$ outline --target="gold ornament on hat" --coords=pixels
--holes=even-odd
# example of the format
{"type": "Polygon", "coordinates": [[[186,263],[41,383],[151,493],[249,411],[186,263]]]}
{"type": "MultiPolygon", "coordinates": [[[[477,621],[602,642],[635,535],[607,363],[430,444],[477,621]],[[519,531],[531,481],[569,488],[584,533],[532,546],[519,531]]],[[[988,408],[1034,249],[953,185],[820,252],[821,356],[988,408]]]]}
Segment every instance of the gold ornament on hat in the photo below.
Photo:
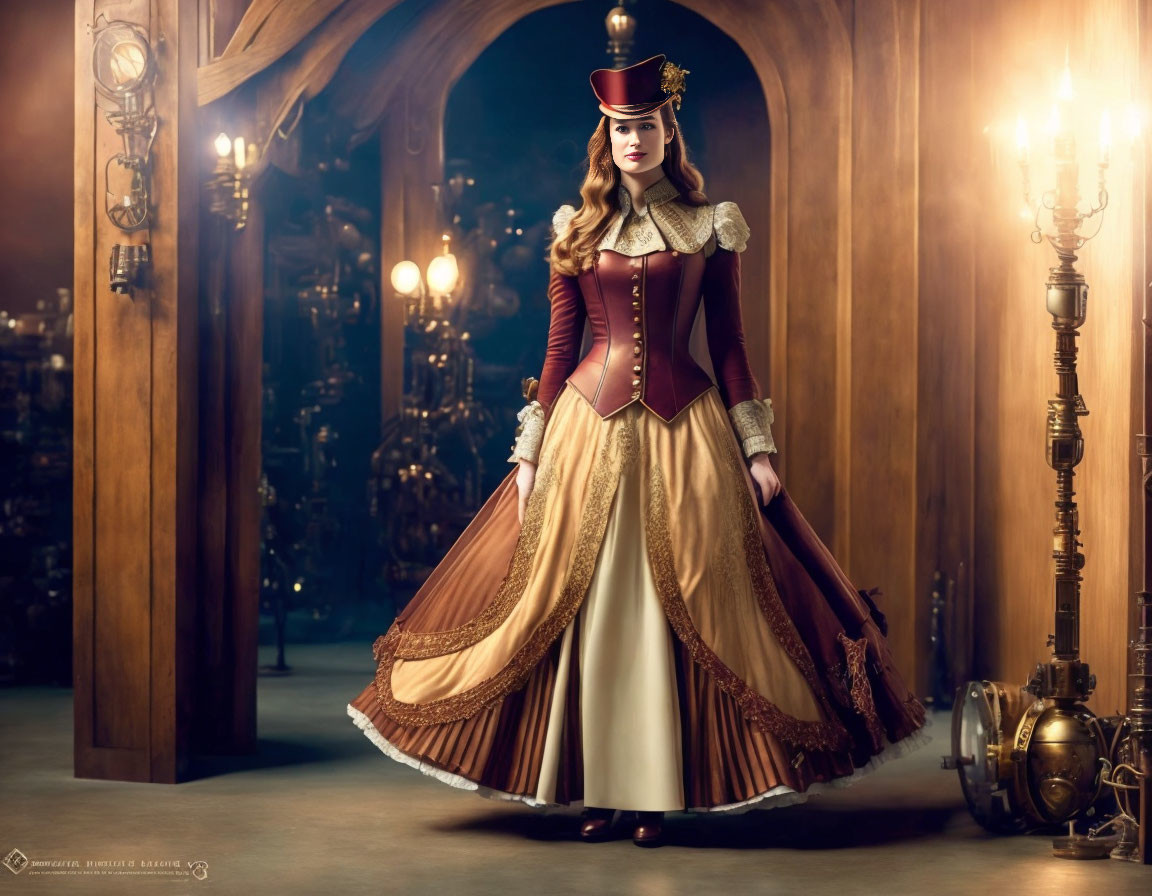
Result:
{"type": "Polygon", "coordinates": [[[661,67],[661,79],[660,88],[666,94],[678,94],[673,101],[678,112],[680,108],[680,95],[685,89],[685,75],[691,71],[683,69],[670,61],[665,61],[661,67]]]}

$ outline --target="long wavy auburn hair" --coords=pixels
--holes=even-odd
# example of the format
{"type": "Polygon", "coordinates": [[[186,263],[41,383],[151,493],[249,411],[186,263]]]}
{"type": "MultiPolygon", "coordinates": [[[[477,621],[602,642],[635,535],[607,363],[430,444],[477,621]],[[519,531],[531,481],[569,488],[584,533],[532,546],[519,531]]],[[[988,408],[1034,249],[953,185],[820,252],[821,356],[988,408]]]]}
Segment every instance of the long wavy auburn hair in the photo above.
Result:
{"type": "MultiPolygon", "coordinates": [[[[583,202],[573,217],[566,233],[562,238],[553,237],[547,260],[554,270],[573,277],[592,266],[596,249],[616,212],[620,210],[618,198],[620,171],[612,157],[611,136],[608,129],[614,122],[609,116],[603,116],[588,142],[588,169],[580,191],[583,202]]],[[[698,207],[709,202],[703,191],[704,176],[688,159],[688,150],[670,102],[658,110],[666,132],[671,129],[674,136],[666,146],[663,167],[665,174],[680,192],[680,201],[698,207]]]]}

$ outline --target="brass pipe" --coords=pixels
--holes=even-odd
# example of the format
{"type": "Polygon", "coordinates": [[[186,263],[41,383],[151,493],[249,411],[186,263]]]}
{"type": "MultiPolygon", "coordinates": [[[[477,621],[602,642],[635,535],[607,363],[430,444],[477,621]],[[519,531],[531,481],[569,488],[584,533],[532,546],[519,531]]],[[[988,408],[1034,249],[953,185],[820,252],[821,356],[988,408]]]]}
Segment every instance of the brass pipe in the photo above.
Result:
{"type": "MultiPolygon", "coordinates": [[[[1134,643],[1134,685],[1128,714],[1134,764],[1139,771],[1139,823],[1137,859],[1144,864],[1152,864],[1152,837],[1149,832],[1152,809],[1152,593],[1144,589],[1137,595],[1138,619],[1137,637],[1134,643]]],[[[1150,565],[1145,555],[1145,579],[1149,574],[1150,565]]],[[[1146,453],[1143,457],[1146,473],[1149,459],[1146,453]]],[[[1144,491],[1145,507],[1148,508],[1148,490],[1144,491]]]]}

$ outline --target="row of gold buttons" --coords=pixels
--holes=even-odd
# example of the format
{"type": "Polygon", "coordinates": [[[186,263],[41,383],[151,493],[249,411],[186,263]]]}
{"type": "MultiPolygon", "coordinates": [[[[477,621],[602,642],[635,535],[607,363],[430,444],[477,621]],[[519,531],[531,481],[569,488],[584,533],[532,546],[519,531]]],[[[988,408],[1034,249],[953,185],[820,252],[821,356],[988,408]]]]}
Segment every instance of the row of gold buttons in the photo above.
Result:
{"type": "MultiPolygon", "coordinates": [[[[636,361],[633,367],[634,378],[632,380],[632,400],[640,397],[640,391],[642,368],[642,329],[640,273],[634,271],[632,275],[632,300],[634,329],[633,336],[635,343],[633,347],[633,351],[636,361]]],[[[631,264],[634,268],[640,264],[640,259],[634,259],[631,264]]]]}

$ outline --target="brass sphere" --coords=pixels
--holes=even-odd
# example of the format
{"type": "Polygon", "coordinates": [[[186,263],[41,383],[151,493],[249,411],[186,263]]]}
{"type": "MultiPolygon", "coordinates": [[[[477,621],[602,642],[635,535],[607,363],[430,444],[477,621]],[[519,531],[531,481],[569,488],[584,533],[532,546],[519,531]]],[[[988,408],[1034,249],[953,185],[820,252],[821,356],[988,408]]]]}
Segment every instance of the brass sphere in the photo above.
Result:
{"type": "Polygon", "coordinates": [[[1105,753],[1097,729],[1092,724],[1093,714],[1081,704],[1065,706],[1050,703],[1041,710],[1028,738],[1026,763],[1028,796],[1036,813],[1043,821],[1059,824],[1083,814],[1098,798],[1102,784],[1100,777],[1100,757],[1105,753]]]}

